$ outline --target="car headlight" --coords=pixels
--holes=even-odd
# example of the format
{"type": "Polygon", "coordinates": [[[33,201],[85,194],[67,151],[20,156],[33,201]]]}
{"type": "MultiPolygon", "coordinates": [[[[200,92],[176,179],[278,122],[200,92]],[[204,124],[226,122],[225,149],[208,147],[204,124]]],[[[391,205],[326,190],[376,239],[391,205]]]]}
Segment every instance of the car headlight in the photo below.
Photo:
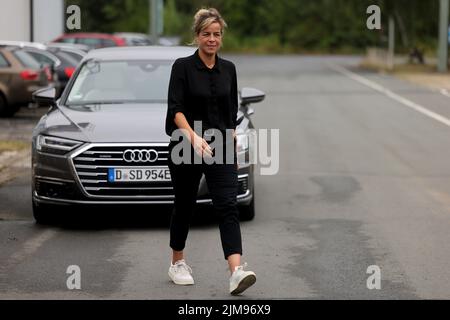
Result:
{"type": "Polygon", "coordinates": [[[41,152],[48,153],[57,154],[62,155],[67,153],[82,144],[82,142],[68,139],[48,136],[38,135],[36,141],[36,149],[41,152]]]}
{"type": "Polygon", "coordinates": [[[247,134],[238,134],[237,136],[236,134],[237,142],[237,151],[238,153],[247,151],[249,148],[249,138],[247,134]]]}

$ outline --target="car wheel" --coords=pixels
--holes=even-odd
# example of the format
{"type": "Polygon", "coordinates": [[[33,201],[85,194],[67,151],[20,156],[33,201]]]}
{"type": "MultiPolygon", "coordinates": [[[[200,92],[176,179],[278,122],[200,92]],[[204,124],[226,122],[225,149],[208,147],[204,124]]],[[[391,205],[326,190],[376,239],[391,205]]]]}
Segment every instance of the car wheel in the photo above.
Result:
{"type": "Polygon", "coordinates": [[[38,224],[49,224],[54,221],[54,211],[53,207],[48,205],[42,204],[37,204],[33,201],[32,200],[32,204],[33,214],[34,218],[38,224]]]}
{"type": "Polygon", "coordinates": [[[254,219],[255,215],[255,195],[254,190],[253,188],[252,193],[253,197],[249,205],[244,206],[240,206],[239,211],[240,209],[240,220],[243,221],[249,221],[254,219]]]}
{"type": "Polygon", "coordinates": [[[19,109],[21,107],[14,105],[8,105],[8,104],[5,97],[0,93],[0,117],[10,117],[14,115],[19,109]]]}

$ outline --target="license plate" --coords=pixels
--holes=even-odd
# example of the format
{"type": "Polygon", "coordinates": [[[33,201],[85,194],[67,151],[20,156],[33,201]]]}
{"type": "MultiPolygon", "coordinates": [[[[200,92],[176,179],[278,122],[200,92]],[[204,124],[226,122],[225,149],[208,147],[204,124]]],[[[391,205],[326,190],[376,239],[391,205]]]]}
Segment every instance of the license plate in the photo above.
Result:
{"type": "Polygon", "coordinates": [[[141,167],[137,168],[108,168],[108,182],[150,182],[171,181],[170,170],[166,167],[141,167]]]}

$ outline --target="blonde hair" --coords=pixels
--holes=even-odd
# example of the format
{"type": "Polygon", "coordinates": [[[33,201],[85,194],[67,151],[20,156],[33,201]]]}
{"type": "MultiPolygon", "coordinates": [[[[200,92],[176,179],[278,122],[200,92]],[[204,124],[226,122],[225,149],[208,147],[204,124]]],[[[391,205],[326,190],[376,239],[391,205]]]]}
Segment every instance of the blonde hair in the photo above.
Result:
{"type": "MultiPolygon", "coordinates": [[[[197,37],[203,29],[216,22],[220,24],[221,28],[221,33],[224,34],[224,29],[228,26],[224,20],[221,16],[217,9],[213,8],[202,8],[195,13],[194,17],[194,21],[192,26],[192,30],[197,37]]],[[[195,39],[194,39],[192,43],[195,43],[195,39]]]]}

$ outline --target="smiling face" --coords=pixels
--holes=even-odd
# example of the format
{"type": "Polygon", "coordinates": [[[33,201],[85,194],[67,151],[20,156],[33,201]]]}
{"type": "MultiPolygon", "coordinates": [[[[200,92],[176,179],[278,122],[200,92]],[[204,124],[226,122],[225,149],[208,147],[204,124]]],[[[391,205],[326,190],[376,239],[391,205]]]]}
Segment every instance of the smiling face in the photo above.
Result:
{"type": "Polygon", "coordinates": [[[217,22],[213,22],[208,26],[201,30],[198,34],[196,38],[197,43],[200,51],[206,55],[210,56],[215,55],[220,48],[222,43],[222,30],[221,25],[217,22]]]}

